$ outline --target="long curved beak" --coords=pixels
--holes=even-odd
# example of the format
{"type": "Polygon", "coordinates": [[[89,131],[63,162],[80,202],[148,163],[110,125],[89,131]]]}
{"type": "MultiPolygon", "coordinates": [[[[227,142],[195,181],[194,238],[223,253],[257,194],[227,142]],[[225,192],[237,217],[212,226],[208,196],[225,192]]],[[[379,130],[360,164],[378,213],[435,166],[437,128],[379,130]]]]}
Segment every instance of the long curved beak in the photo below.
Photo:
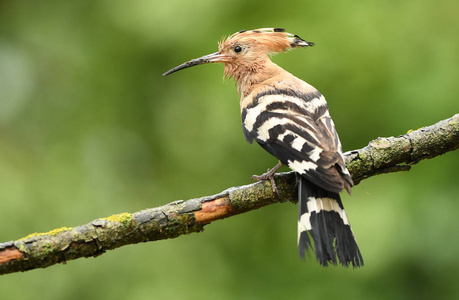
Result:
{"type": "Polygon", "coordinates": [[[228,56],[224,54],[220,54],[219,52],[216,52],[211,54],[203,56],[199,58],[193,59],[180,65],[176,67],[171,69],[163,74],[162,75],[162,76],[166,76],[177,71],[188,68],[194,66],[209,63],[221,62],[225,62],[228,61],[228,56]]]}

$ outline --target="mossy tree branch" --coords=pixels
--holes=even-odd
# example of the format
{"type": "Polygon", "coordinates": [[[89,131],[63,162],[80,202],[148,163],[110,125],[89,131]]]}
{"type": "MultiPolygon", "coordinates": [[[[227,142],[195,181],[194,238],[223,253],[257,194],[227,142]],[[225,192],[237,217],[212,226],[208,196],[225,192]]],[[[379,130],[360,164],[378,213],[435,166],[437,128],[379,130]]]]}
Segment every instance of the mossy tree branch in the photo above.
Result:
{"type": "MultiPolygon", "coordinates": [[[[56,229],[46,233],[35,233],[21,239],[0,244],[0,274],[4,274],[46,267],[82,257],[98,256],[105,252],[125,245],[171,238],[203,230],[204,226],[214,221],[259,208],[273,203],[289,200],[296,203],[295,173],[289,172],[276,175],[276,181],[280,196],[274,194],[268,181],[228,189],[216,195],[183,201],[176,201],[160,207],[144,210],[134,213],[124,213],[106,218],[101,218],[84,225],[72,228],[65,227],[56,229]]],[[[367,147],[345,153],[347,165],[356,185],[364,179],[378,174],[408,170],[421,160],[434,157],[459,148],[459,113],[450,118],[434,125],[409,132],[398,137],[380,138],[370,142],[367,147]]]]}

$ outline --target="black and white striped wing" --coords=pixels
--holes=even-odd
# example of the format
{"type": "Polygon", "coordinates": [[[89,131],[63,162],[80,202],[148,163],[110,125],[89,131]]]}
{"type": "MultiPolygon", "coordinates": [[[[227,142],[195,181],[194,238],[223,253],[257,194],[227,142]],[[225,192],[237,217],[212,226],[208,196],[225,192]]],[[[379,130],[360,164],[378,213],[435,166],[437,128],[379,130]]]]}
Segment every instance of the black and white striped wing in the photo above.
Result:
{"type": "Polygon", "coordinates": [[[244,134],[249,142],[256,141],[266,150],[292,169],[306,178],[313,183],[327,190],[334,192],[339,192],[344,188],[349,189],[352,184],[352,180],[345,166],[340,143],[334,124],[328,112],[328,107],[324,97],[318,92],[306,94],[301,94],[288,90],[275,90],[263,93],[256,96],[251,104],[243,110],[242,117],[244,134]]]}

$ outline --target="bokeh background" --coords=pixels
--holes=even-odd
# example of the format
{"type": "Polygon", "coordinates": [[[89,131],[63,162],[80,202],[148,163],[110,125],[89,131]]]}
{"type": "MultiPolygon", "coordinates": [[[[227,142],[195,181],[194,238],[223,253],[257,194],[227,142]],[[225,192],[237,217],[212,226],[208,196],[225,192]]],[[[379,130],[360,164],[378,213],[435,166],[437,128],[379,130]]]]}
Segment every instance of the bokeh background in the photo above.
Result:
{"type": "MultiPolygon", "coordinates": [[[[158,206],[177,200],[215,194],[229,187],[248,184],[252,174],[260,174],[277,161],[258,146],[246,144],[241,128],[237,93],[232,80],[222,80],[222,65],[200,66],[163,78],[163,72],[187,60],[216,51],[219,39],[240,30],[264,27],[283,27],[317,45],[313,48],[301,49],[273,57],[276,63],[318,88],[327,98],[345,151],[360,148],[379,136],[396,136],[452,116],[459,111],[459,2],[455,0],[399,1],[283,1],[209,0],[49,1],[0,1],[0,242],[14,240],[33,232],[44,232],[57,227],[82,225],[96,218],[158,206]]],[[[428,161],[423,161],[409,172],[378,176],[365,181],[354,188],[352,197],[343,194],[343,200],[365,260],[364,269],[320,268],[313,259],[299,260],[296,248],[297,207],[290,203],[278,204],[211,224],[204,232],[169,240],[124,247],[95,258],[81,259],[43,269],[0,277],[0,298],[19,299],[402,299],[458,299],[459,245],[458,229],[459,193],[458,175],[459,153],[454,152],[428,161]]]]}

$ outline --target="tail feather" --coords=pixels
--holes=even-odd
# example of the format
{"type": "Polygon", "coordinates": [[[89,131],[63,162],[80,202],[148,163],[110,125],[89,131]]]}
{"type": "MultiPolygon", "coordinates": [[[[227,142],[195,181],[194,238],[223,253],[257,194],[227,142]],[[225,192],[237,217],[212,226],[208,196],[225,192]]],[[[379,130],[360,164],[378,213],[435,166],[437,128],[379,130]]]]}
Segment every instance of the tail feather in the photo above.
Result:
{"type": "Polygon", "coordinates": [[[353,267],[363,266],[363,260],[342,204],[339,194],[325,190],[311,183],[306,179],[299,175],[298,193],[299,201],[298,244],[300,257],[304,260],[305,252],[309,252],[309,249],[314,249],[315,254],[318,261],[322,266],[328,266],[328,262],[336,266],[338,262],[344,266],[349,266],[350,263],[353,267]],[[313,241],[314,247],[312,245],[310,237],[313,241]]]}

